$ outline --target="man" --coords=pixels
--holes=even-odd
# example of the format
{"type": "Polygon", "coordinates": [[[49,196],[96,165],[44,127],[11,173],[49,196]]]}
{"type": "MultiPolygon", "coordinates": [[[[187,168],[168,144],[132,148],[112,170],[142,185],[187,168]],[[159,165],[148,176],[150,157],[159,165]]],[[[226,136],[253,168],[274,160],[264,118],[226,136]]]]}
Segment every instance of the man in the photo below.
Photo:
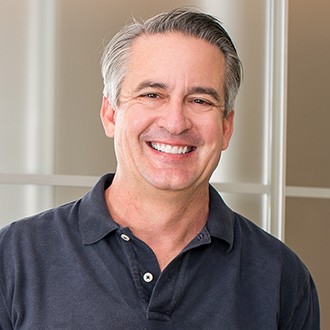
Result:
{"type": "Polygon", "coordinates": [[[102,71],[105,85],[101,116],[106,135],[114,140],[118,165],[115,174],[105,175],[88,194],[79,200],[14,224],[2,230],[0,237],[1,258],[0,263],[0,329],[280,329],[319,329],[319,322],[317,293],[310,274],[298,258],[285,245],[228,208],[217,193],[209,184],[210,178],[219,161],[221,152],[227,148],[233,131],[234,101],[240,84],[241,66],[233,43],[218,21],[211,16],[190,10],[180,9],[159,15],[143,23],[135,23],[126,27],[114,37],[103,53],[102,71]]]}

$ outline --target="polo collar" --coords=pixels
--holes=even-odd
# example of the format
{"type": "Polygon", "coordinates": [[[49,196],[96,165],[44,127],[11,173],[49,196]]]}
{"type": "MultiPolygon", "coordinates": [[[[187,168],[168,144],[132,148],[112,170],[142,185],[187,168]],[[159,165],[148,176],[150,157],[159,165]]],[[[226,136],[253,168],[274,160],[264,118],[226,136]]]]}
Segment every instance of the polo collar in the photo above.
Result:
{"type": "Polygon", "coordinates": [[[100,179],[92,189],[76,203],[80,203],[79,210],[79,223],[83,244],[87,245],[95,243],[105,237],[105,236],[119,228],[119,226],[112,218],[107,207],[105,197],[105,190],[111,185],[114,175],[115,174],[106,174],[100,178],[100,179]]]}
{"type": "Polygon", "coordinates": [[[227,252],[230,252],[233,246],[234,238],[234,230],[235,214],[225,203],[217,191],[210,184],[209,189],[209,193],[210,197],[208,221],[207,222],[206,227],[209,232],[211,237],[215,237],[225,241],[228,243],[228,248],[227,252]]]}
{"type": "MultiPolygon", "coordinates": [[[[105,195],[105,191],[111,184],[115,174],[105,174],[87,194],[77,201],[79,208],[78,217],[79,215],[79,223],[83,244],[88,245],[95,243],[119,228],[119,225],[114,221],[109,212],[106,204],[105,195]]],[[[216,190],[211,186],[209,187],[210,201],[210,206],[208,219],[206,227],[211,237],[215,237],[223,240],[227,242],[229,246],[228,251],[232,250],[234,235],[234,220],[235,214],[224,202],[216,190]]]]}

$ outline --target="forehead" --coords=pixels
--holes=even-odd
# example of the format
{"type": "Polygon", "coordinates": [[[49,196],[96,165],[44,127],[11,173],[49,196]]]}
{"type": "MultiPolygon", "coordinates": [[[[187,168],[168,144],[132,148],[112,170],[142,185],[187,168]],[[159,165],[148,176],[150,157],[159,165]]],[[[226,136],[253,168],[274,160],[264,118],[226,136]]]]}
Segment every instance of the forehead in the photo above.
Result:
{"type": "Polygon", "coordinates": [[[190,36],[175,32],[170,32],[163,34],[141,35],[133,42],[128,63],[128,67],[124,81],[137,81],[146,80],[163,82],[169,85],[174,84],[179,81],[188,84],[193,84],[212,85],[212,87],[222,89],[225,73],[225,61],[224,56],[220,49],[206,41],[196,37],[190,36]]]}
{"type": "Polygon", "coordinates": [[[159,57],[159,53],[164,55],[162,56],[171,55],[170,59],[175,59],[183,50],[187,57],[194,55],[201,60],[207,56],[215,58],[224,58],[222,51],[216,46],[203,39],[177,32],[169,32],[165,33],[159,33],[147,35],[143,34],[135,39],[133,42],[131,52],[131,57],[135,58],[142,57],[152,57],[156,52],[159,57]]]}

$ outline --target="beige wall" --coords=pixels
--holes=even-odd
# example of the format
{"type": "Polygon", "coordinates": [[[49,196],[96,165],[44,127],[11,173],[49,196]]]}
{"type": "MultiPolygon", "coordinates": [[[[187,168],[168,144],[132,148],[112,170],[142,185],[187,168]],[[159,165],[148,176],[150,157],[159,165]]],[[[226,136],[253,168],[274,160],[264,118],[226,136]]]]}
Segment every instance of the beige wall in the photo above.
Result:
{"type": "MultiPolygon", "coordinates": [[[[330,120],[330,33],[330,3],[326,0],[289,0],[289,46],[288,69],[288,99],[287,162],[287,186],[298,186],[330,188],[330,132],[329,128],[330,120]]],[[[318,287],[321,305],[322,329],[330,329],[330,287],[329,280],[330,276],[329,247],[330,221],[330,199],[302,198],[287,198],[286,205],[286,243],[295,250],[310,269],[318,287]]]]}

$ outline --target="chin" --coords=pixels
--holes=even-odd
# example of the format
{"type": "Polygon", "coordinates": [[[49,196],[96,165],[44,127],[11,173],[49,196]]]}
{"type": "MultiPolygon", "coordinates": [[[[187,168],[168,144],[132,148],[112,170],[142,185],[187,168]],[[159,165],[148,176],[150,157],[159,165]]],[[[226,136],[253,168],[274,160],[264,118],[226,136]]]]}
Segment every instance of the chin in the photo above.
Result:
{"type": "Polygon", "coordinates": [[[154,178],[146,178],[146,181],[154,188],[158,190],[167,191],[182,191],[190,188],[195,185],[197,180],[187,177],[187,175],[177,178],[179,177],[169,175],[161,178],[160,177],[154,178]]]}

